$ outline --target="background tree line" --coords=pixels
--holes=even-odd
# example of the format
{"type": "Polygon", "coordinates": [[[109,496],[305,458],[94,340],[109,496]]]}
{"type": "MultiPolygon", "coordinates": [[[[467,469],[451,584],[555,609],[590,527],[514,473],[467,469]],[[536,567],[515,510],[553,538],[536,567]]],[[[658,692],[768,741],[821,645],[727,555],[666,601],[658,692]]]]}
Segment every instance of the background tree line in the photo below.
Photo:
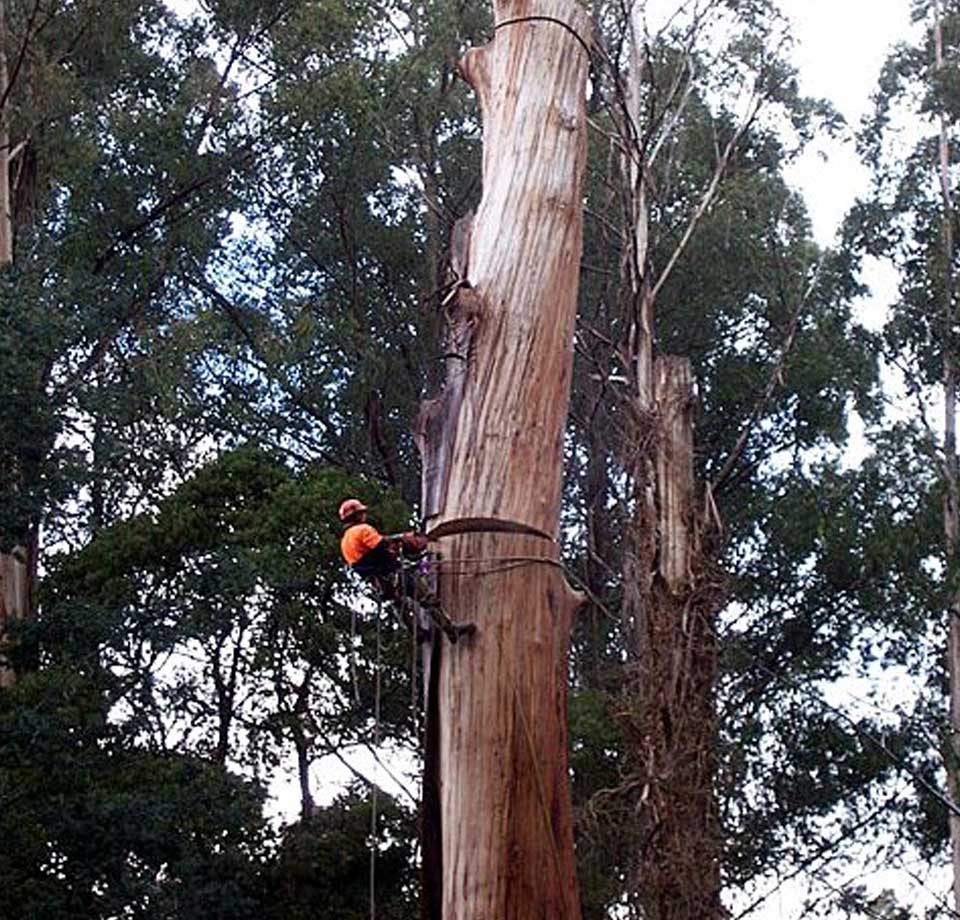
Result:
{"type": "MultiPolygon", "coordinates": [[[[232,917],[368,916],[369,777],[318,807],[315,763],[365,746],[377,722],[385,751],[416,753],[418,729],[408,636],[389,622],[355,614],[355,591],[338,562],[335,505],[349,491],[376,503],[378,524],[398,529],[417,512],[419,473],[410,431],[418,400],[436,387],[451,227],[479,200],[481,125],[455,60],[490,32],[482,3],[208,2],[179,16],[162,4],[9,0],[0,7],[0,118],[10,216],[8,265],[0,280],[1,572],[22,590],[4,598],[6,684],[0,695],[0,916],[232,917]],[[279,825],[266,817],[265,792],[291,770],[298,780],[300,812],[279,825]]],[[[644,6],[593,5],[603,44],[593,63],[589,189],[573,405],[568,428],[564,535],[567,570],[591,599],[576,628],[571,673],[572,762],[584,917],[709,916],[724,898],[746,917],[790,878],[810,886],[809,913],[869,911],[847,866],[906,867],[947,859],[951,787],[950,678],[943,652],[956,575],[949,514],[955,443],[933,415],[934,392],[949,405],[955,329],[951,229],[958,5],[915,4],[925,40],[893,51],[859,142],[877,185],[851,212],[837,248],[821,250],[784,169],[816,132],[843,129],[827,101],[804,99],[789,61],[789,34],[774,2],[688,4],[660,33],[643,26],[644,6]],[[681,591],[658,588],[658,429],[639,367],[657,356],[683,356],[693,369],[694,563],[681,591]],[[865,255],[892,259],[904,282],[882,334],[861,328],[855,313],[865,255]],[[877,678],[897,674],[903,694],[838,704],[824,692],[841,677],[877,678]],[[843,459],[853,412],[866,422],[871,451],[853,468],[843,459]],[[914,404],[890,420],[883,386],[897,370],[914,404]],[[914,151],[897,148],[894,128],[908,122],[923,139],[914,151]]],[[[415,778],[384,806],[376,873],[378,917],[417,916],[415,778]]]]}

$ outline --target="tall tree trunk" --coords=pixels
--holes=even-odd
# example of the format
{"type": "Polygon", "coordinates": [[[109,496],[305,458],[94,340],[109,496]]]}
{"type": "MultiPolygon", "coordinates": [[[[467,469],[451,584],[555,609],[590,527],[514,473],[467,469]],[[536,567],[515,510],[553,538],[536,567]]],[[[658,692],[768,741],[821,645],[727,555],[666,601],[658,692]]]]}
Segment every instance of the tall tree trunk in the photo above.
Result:
{"type": "MultiPolygon", "coordinates": [[[[28,527],[25,533],[17,535],[21,542],[9,552],[0,552],[0,687],[12,685],[16,674],[3,658],[3,649],[7,642],[5,635],[12,623],[25,619],[33,612],[33,584],[35,573],[38,534],[35,527],[28,527]]],[[[11,199],[10,170],[11,149],[9,127],[9,75],[6,51],[7,39],[6,2],[0,0],[0,114],[0,270],[9,267],[13,260],[13,220],[11,199]]],[[[7,471],[15,480],[22,475],[22,470],[7,471]]]]}
{"type": "MultiPolygon", "coordinates": [[[[952,195],[949,172],[950,153],[945,116],[941,107],[939,114],[939,174],[943,213],[942,223],[943,297],[943,379],[945,414],[944,421],[944,530],[948,593],[948,627],[947,650],[949,677],[949,708],[950,738],[946,754],[948,785],[952,801],[960,805],[960,665],[960,560],[958,556],[958,537],[960,533],[960,484],[958,474],[956,423],[957,371],[955,349],[955,320],[953,265],[954,252],[952,195]]],[[[953,876],[954,910],[960,914],[960,818],[952,812],[949,819],[953,876]]],[[[943,44],[943,29],[940,1],[936,0],[934,7],[935,68],[938,74],[945,68],[943,44]]]]}
{"type": "Polygon", "coordinates": [[[566,694],[570,621],[582,599],[568,588],[559,567],[557,542],[561,488],[563,435],[569,398],[582,228],[581,192],[586,152],[585,90],[591,29],[587,15],[570,0],[498,0],[495,4],[496,37],[485,48],[470,50],[460,63],[462,73],[478,93],[484,122],[483,196],[460,258],[469,287],[459,291],[451,312],[449,377],[439,398],[424,405],[417,429],[424,460],[424,507],[431,524],[461,522],[466,531],[441,542],[440,595],[445,608],[455,619],[477,623],[479,631],[471,640],[434,650],[427,739],[425,788],[436,790],[435,827],[425,829],[425,862],[433,865],[442,890],[431,920],[576,920],[580,915],[574,860],[567,749],[566,694]],[[465,520],[479,518],[527,529],[525,533],[492,532],[465,520]],[[440,854],[426,851],[431,839],[440,841],[440,854]]]}

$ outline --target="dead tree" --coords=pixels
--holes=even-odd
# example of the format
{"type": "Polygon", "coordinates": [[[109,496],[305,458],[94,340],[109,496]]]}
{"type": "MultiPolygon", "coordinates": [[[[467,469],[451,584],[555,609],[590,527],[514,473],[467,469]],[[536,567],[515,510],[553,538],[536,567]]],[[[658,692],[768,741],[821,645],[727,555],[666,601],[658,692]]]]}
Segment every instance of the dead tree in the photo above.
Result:
{"type": "Polygon", "coordinates": [[[714,786],[716,767],[716,718],[714,698],[717,669],[716,617],[724,602],[723,580],[718,563],[719,518],[708,487],[698,487],[694,474],[694,425],[695,389],[689,359],[656,353],[654,333],[658,295],[716,196],[732,155],[759,108],[760,96],[754,91],[745,116],[723,150],[676,247],[662,269],[655,271],[650,261],[652,176],[668,140],[678,131],[692,88],[689,65],[680,66],[665,88],[666,101],[653,97],[660,116],[650,119],[650,60],[645,21],[646,5],[638,0],[630,5],[630,64],[620,129],[624,150],[625,205],[622,277],[623,309],[629,331],[620,354],[629,385],[623,459],[632,487],[624,553],[622,617],[629,664],[624,690],[623,723],[628,740],[640,844],[636,859],[635,898],[649,920],[705,920],[722,917],[720,866],[721,843],[714,786]]]}
{"type": "Polygon", "coordinates": [[[572,0],[495,0],[495,39],[463,56],[459,70],[478,93],[484,125],[483,196],[476,215],[455,233],[454,263],[460,285],[448,306],[447,378],[440,396],[424,404],[416,430],[424,464],[424,504],[429,528],[449,534],[438,541],[440,598],[453,619],[476,622],[478,635],[454,646],[434,644],[428,667],[428,719],[424,791],[425,915],[433,920],[567,920],[581,916],[575,874],[568,768],[566,702],[570,624],[581,598],[568,587],[559,564],[558,535],[564,429],[569,398],[582,228],[582,185],[586,154],[585,92],[591,30],[587,16],[572,0]]]}
{"type": "Polygon", "coordinates": [[[693,413],[695,394],[689,359],[663,355],[654,360],[649,403],[636,399],[632,407],[631,470],[634,490],[624,563],[623,619],[631,662],[625,687],[623,722],[629,743],[633,775],[639,777],[636,897],[650,920],[724,917],[720,899],[720,836],[714,788],[716,765],[716,717],[713,692],[718,668],[715,618],[723,597],[722,579],[709,544],[712,522],[699,503],[694,475],[693,413]]]}

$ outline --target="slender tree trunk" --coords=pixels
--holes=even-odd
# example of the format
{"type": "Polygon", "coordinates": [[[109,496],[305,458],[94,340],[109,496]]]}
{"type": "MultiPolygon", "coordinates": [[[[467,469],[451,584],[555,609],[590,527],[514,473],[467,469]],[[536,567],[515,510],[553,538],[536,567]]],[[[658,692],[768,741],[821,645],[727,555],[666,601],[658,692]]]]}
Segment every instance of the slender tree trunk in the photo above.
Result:
{"type": "Polygon", "coordinates": [[[10,175],[11,145],[9,127],[9,71],[6,51],[8,36],[6,6],[5,0],[0,0],[0,99],[2,103],[0,107],[0,266],[9,266],[13,260],[13,223],[10,175]]]}
{"type": "Polygon", "coordinates": [[[704,546],[697,507],[693,457],[695,391],[688,359],[655,355],[654,339],[656,296],[649,263],[650,218],[647,193],[649,164],[638,135],[643,122],[642,83],[646,67],[643,2],[631,6],[630,86],[626,102],[628,152],[624,172],[628,187],[623,271],[624,311],[630,329],[624,352],[632,380],[633,397],[624,453],[633,484],[632,517],[625,542],[623,616],[629,668],[624,711],[634,773],[640,791],[637,811],[641,844],[636,863],[635,896],[645,920],[709,920],[723,916],[720,900],[720,840],[714,791],[716,744],[715,688],[717,655],[714,624],[722,593],[711,551],[704,546]]]}
{"type": "Polygon", "coordinates": [[[569,397],[582,230],[581,192],[586,152],[585,90],[590,36],[589,17],[571,0],[498,0],[495,4],[496,35],[490,45],[466,53],[460,70],[479,95],[484,125],[483,197],[461,254],[470,288],[461,290],[451,313],[451,361],[443,394],[423,407],[417,435],[424,458],[424,501],[431,524],[482,518],[527,528],[527,533],[478,532],[476,525],[441,542],[440,594],[445,608],[456,620],[476,622],[479,632],[472,639],[434,651],[430,677],[436,686],[427,710],[437,716],[428,727],[425,786],[436,789],[436,828],[425,828],[425,859],[440,877],[440,907],[431,920],[578,920],[580,913],[575,873],[567,752],[566,695],[570,622],[582,599],[568,588],[559,567],[557,544],[546,535],[558,534],[564,428],[569,397]],[[431,838],[440,840],[440,854],[426,852],[431,838]]]}
{"type": "Polygon", "coordinates": [[[294,737],[294,742],[297,760],[298,778],[301,801],[300,821],[306,821],[314,816],[316,809],[314,799],[312,795],[309,772],[310,762],[310,745],[302,731],[296,730],[294,737]]]}
{"type": "MultiPolygon", "coordinates": [[[[14,671],[3,659],[3,647],[6,643],[4,636],[11,624],[29,617],[33,610],[33,584],[35,573],[38,533],[35,527],[29,527],[26,533],[19,535],[21,542],[9,552],[0,552],[0,687],[11,685],[16,677],[14,671]]],[[[0,270],[10,266],[13,260],[13,223],[10,180],[10,143],[8,105],[5,100],[0,107],[0,270]]],[[[7,100],[9,76],[6,52],[7,38],[6,3],[0,0],[0,99],[7,100]]],[[[12,470],[13,479],[22,475],[22,470],[12,470]]]]}
{"type": "MultiPolygon", "coordinates": [[[[587,512],[586,531],[588,548],[584,574],[584,579],[591,598],[595,600],[603,597],[609,584],[612,568],[604,561],[613,543],[612,522],[610,518],[610,469],[607,448],[600,437],[594,438],[588,430],[585,435],[588,454],[584,498],[587,512]]],[[[603,670],[602,610],[598,602],[588,604],[587,612],[590,617],[591,640],[589,644],[590,658],[582,664],[582,678],[587,686],[599,687],[603,686],[602,674],[603,670]]]]}
{"type": "MultiPolygon", "coordinates": [[[[954,255],[952,195],[949,172],[950,153],[945,116],[941,108],[939,115],[939,174],[943,213],[942,225],[943,293],[943,379],[945,414],[944,423],[944,527],[949,613],[947,648],[950,704],[949,708],[950,738],[946,754],[949,791],[953,802],[960,804],[960,649],[960,560],[958,556],[958,537],[960,533],[960,484],[958,480],[956,421],[957,375],[954,332],[956,317],[954,301],[953,261],[954,255]]],[[[949,819],[953,876],[954,910],[960,914],[960,819],[952,812],[949,819]]],[[[944,68],[943,33],[940,1],[936,0],[934,7],[935,68],[938,73],[944,68]]]]}

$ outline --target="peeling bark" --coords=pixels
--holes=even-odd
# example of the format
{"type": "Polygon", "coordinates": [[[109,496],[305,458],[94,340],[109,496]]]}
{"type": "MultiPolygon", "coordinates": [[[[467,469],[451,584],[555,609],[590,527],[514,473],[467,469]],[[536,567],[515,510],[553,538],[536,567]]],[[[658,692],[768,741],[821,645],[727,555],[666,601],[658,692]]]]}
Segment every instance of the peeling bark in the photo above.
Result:
{"type": "MultiPolygon", "coordinates": [[[[489,46],[467,52],[460,70],[478,93],[484,122],[483,197],[468,234],[461,231],[454,258],[462,284],[449,305],[448,377],[441,396],[425,404],[416,429],[424,462],[424,498],[428,527],[469,518],[508,521],[551,536],[558,532],[562,468],[562,440],[569,398],[582,228],[581,192],[586,152],[585,96],[588,55],[576,36],[590,42],[590,20],[572,0],[516,0],[495,3],[496,34],[489,46]]],[[[424,914],[432,920],[579,920],[568,772],[566,710],[567,664],[571,620],[582,599],[563,580],[556,542],[529,533],[467,532],[442,538],[441,600],[453,619],[477,622],[479,633],[468,642],[425,650],[431,661],[425,781],[425,822],[439,822],[424,829],[424,863],[442,879],[424,914]]]]}
{"type": "Polygon", "coordinates": [[[658,88],[650,82],[644,2],[632,2],[629,14],[630,42],[629,88],[624,104],[625,235],[621,270],[622,310],[629,327],[621,357],[631,381],[630,427],[625,437],[624,461],[632,480],[631,517],[625,538],[622,619],[629,665],[622,706],[631,763],[630,788],[640,790],[635,802],[641,844],[636,857],[634,897],[648,920],[719,920],[723,915],[720,899],[720,840],[714,792],[716,716],[714,706],[717,654],[714,623],[723,598],[722,576],[716,564],[716,546],[704,544],[705,519],[712,535],[717,517],[698,514],[694,461],[694,385],[688,359],[658,355],[654,344],[657,295],[715,193],[742,126],[725,151],[690,223],[666,265],[656,275],[649,263],[651,173],[667,139],[673,135],[690,92],[679,73],[672,87],[658,88]],[[660,129],[647,125],[644,94],[664,91],[674,114],[660,129]]]}
{"type": "Polygon", "coordinates": [[[640,416],[647,427],[638,426],[637,478],[639,491],[630,536],[624,615],[633,634],[636,658],[627,694],[625,721],[635,775],[641,790],[638,812],[641,846],[637,864],[636,892],[645,917],[655,920],[720,919],[719,829],[714,795],[716,723],[713,694],[717,671],[715,617],[723,595],[723,584],[701,542],[693,463],[693,426],[694,386],[688,360],[661,356],[654,363],[654,405],[640,416]]]}

